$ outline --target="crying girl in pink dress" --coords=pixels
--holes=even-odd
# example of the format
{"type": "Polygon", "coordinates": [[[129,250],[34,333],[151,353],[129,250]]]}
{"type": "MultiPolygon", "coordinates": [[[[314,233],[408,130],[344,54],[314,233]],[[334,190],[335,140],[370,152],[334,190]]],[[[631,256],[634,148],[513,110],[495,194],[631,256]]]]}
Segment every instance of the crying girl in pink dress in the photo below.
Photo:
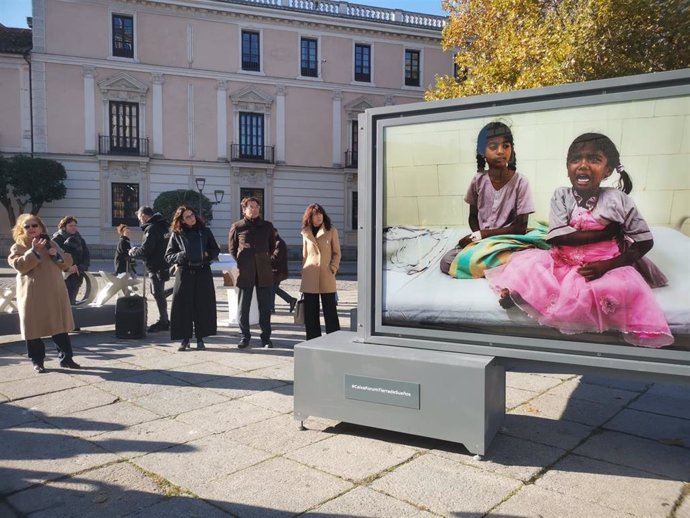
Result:
{"type": "Polygon", "coordinates": [[[554,327],[566,334],[615,330],[622,332],[625,341],[634,345],[657,348],[674,343],[663,313],[646,281],[634,266],[654,245],[649,228],[628,194],[632,188],[632,182],[620,162],[619,153],[610,139],[602,134],[588,133],[576,138],[568,150],[567,168],[572,187],[561,187],[556,190],[551,201],[548,241],[552,246],[551,250],[528,250],[515,253],[506,265],[489,270],[485,274],[493,289],[500,294],[502,307],[516,305],[543,325],[554,327]],[[621,175],[622,190],[600,186],[601,182],[615,170],[621,175]]]}

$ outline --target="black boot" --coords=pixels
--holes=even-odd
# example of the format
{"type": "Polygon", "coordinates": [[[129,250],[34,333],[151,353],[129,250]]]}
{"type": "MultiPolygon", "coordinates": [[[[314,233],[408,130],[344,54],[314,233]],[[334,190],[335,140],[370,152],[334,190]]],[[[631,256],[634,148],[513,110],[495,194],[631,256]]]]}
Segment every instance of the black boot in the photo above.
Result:
{"type": "Polygon", "coordinates": [[[197,350],[205,350],[206,348],[203,339],[199,338],[197,340],[197,350]]]}
{"type": "Polygon", "coordinates": [[[189,338],[186,338],[182,340],[180,345],[178,349],[178,351],[184,351],[190,347],[189,344],[189,338]]]}

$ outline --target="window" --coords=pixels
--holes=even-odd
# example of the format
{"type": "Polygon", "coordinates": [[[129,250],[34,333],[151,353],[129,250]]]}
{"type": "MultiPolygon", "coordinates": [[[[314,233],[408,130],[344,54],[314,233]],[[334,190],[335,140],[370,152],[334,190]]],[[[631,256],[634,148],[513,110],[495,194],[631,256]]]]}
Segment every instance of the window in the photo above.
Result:
{"type": "Polygon", "coordinates": [[[355,81],[370,82],[371,80],[371,48],[369,45],[359,44],[355,44],[355,81]]]}
{"type": "MultiPolygon", "coordinates": [[[[261,219],[264,219],[264,188],[240,188],[240,204],[241,200],[247,197],[252,197],[256,198],[259,202],[260,208],[260,215],[261,219]]],[[[240,205],[240,218],[244,218],[244,214],[242,212],[241,203],[240,205]]]]}
{"type": "Polygon", "coordinates": [[[249,159],[264,159],[264,119],[263,114],[240,112],[239,116],[240,132],[240,158],[249,159]]]}
{"type": "Polygon", "coordinates": [[[113,56],[129,58],[134,58],[134,41],[133,20],[133,16],[116,15],[112,15],[112,52],[113,56]]]}
{"type": "Polygon", "coordinates": [[[317,39],[303,38],[301,40],[301,76],[318,77],[317,46],[317,39]]]}
{"type": "Polygon", "coordinates": [[[348,158],[347,156],[346,165],[348,167],[358,167],[358,120],[350,120],[350,139],[351,145],[348,158]]]}
{"type": "Polygon", "coordinates": [[[125,153],[129,153],[138,154],[140,145],[139,132],[139,105],[136,103],[110,101],[109,107],[110,147],[110,151],[125,153]]]}
{"type": "Polygon", "coordinates": [[[139,224],[136,212],[139,206],[139,185],[131,183],[112,183],[112,226],[116,226],[120,224],[125,224],[129,226],[136,226],[139,224]]]}
{"type": "Polygon", "coordinates": [[[404,80],[405,86],[412,86],[416,87],[420,86],[420,51],[416,50],[409,50],[405,49],[405,78],[404,80]]]}
{"type": "Polygon", "coordinates": [[[358,191],[351,191],[351,230],[358,230],[358,191]]]}
{"type": "Polygon", "coordinates": [[[251,71],[260,71],[260,35],[258,32],[246,31],[242,31],[242,70],[251,71]]]}

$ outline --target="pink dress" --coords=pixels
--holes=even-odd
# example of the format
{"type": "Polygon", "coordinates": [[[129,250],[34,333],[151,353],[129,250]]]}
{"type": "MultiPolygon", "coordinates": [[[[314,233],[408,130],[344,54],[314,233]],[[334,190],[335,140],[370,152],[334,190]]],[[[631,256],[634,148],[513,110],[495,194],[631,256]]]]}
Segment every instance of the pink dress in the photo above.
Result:
{"type": "MultiPolygon", "coordinates": [[[[559,329],[564,334],[617,330],[622,332],[625,341],[634,345],[657,348],[673,343],[673,338],[663,313],[647,283],[634,267],[628,266],[612,269],[598,279],[588,282],[576,270],[585,263],[609,259],[620,254],[618,245],[614,239],[577,246],[554,246],[549,250],[532,249],[513,254],[508,264],[484,272],[495,292],[507,287],[517,306],[534,318],[541,324],[559,329]]],[[[578,230],[601,230],[605,226],[596,220],[590,211],[578,206],[573,212],[569,221],[570,226],[578,230]]]]}

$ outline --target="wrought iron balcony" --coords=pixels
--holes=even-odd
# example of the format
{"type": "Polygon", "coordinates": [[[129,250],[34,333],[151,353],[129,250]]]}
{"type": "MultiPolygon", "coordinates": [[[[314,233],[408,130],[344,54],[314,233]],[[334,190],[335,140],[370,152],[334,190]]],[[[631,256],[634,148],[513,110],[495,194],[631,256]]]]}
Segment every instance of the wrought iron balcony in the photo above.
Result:
{"type": "Polygon", "coordinates": [[[265,146],[246,144],[230,144],[231,151],[230,156],[232,161],[244,161],[251,162],[274,163],[274,146],[265,146]]]}
{"type": "Polygon", "coordinates": [[[140,138],[100,135],[99,135],[99,154],[106,155],[121,155],[145,157],[149,156],[149,138],[140,138]]]}
{"type": "Polygon", "coordinates": [[[345,152],[345,168],[358,168],[358,150],[349,150],[345,152]]]}

